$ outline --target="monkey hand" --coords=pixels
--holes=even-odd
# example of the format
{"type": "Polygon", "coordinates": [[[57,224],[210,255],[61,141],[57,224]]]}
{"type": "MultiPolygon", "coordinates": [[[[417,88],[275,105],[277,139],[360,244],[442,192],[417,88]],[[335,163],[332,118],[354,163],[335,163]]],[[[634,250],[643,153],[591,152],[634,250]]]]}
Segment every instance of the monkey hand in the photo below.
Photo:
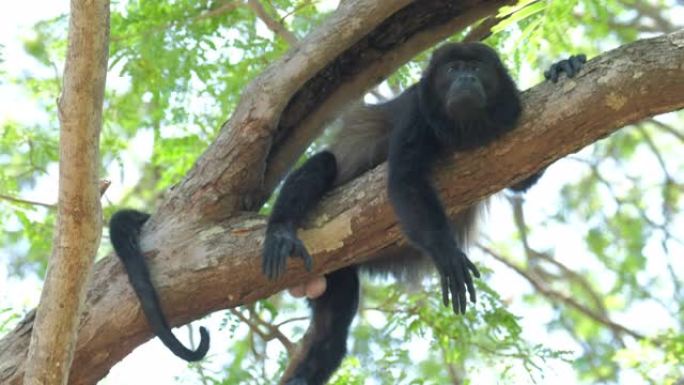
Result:
{"type": "Polygon", "coordinates": [[[466,309],[466,289],[471,302],[476,303],[476,294],[471,274],[478,278],[480,277],[480,273],[474,264],[468,258],[465,253],[455,246],[453,254],[445,258],[440,258],[435,260],[437,268],[439,272],[441,280],[442,296],[444,305],[448,307],[451,298],[452,307],[455,314],[464,314],[466,309]]]}
{"type": "Polygon", "coordinates": [[[565,73],[569,78],[573,78],[577,73],[579,73],[586,62],[586,55],[582,54],[578,55],[572,55],[567,59],[558,61],[558,62],[553,64],[548,70],[544,72],[544,77],[548,80],[550,80],[555,83],[559,80],[560,73],[565,73]]]}
{"type": "Polygon", "coordinates": [[[286,223],[269,223],[266,232],[262,260],[262,272],[270,279],[277,279],[285,270],[287,258],[291,256],[303,259],[306,270],[311,272],[313,262],[312,258],[303,243],[297,236],[294,224],[286,223]]]}

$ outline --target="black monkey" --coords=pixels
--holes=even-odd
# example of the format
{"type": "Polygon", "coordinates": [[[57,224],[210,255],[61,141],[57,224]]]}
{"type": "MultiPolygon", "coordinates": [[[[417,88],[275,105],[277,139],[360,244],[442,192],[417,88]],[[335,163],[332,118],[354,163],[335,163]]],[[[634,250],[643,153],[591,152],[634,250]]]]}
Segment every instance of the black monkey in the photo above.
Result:
{"type": "MultiPolygon", "coordinates": [[[[519,111],[519,102],[515,86],[505,71],[494,51],[480,44],[456,44],[443,47],[435,53],[423,79],[391,102],[375,106],[360,106],[350,109],[343,117],[343,131],[331,148],[314,156],[287,178],[269,221],[264,252],[263,269],[273,279],[282,272],[288,255],[303,257],[307,267],[311,269],[311,258],[296,234],[296,228],[308,211],[329,188],[346,182],[385,160],[391,152],[390,140],[394,141],[394,150],[401,150],[402,141],[397,132],[409,133],[405,140],[417,140],[430,145],[406,154],[419,154],[434,146],[440,150],[452,148],[456,150],[479,145],[489,140],[486,134],[471,131],[482,127],[473,124],[495,123],[493,112],[501,113],[500,120],[508,112],[509,126],[490,132],[492,136],[513,127],[519,111]],[[478,113],[464,113],[477,110],[478,96],[487,107],[478,113]],[[456,113],[452,117],[445,108],[456,113]]],[[[314,317],[311,348],[289,384],[322,384],[338,366],[346,350],[346,337],[358,303],[358,286],[357,267],[349,267],[326,275],[328,288],[323,295],[312,302],[314,317]]],[[[163,313],[139,244],[140,231],[150,215],[139,211],[126,209],[115,213],[110,220],[110,238],[116,253],[122,261],[147,319],[153,331],[174,354],[188,361],[201,360],[209,349],[209,334],[205,328],[200,328],[201,341],[195,351],[186,348],[174,336],[163,313]]],[[[457,255],[465,265],[459,276],[454,262],[444,262],[445,302],[450,292],[459,312],[465,308],[464,283],[474,300],[470,272],[478,271],[457,247],[457,255]]],[[[368,262],[363,267],[373,272],[392,272],[399,277],[405,278],[417,272],[416,267],[429,260],[421,252],[368,262]]],[[[477,204],[459,214],[453,224],[457,245],[464,245],[477,217],[478,209],[477,204]]],[[[555,80],[562,71],[572,77],[581,67],[585,57],[577,56],[554,65],[545,76],[555,80]]],[[[439,202],[423,174],[421,181],[425,190],[415,190],[419,197],[426,190],[432,195],[426,209],[437,209],[444,219],[439,202]]],[[[432,220],[409,212],[399,216],[406,232],[415,231],[415,221],[432,220]]],[[[390,170],[407,161],[399,153],[390,158],[390,170]]],[[[525,190],[537,180],[533,177],[513,187],[517,190],[525,190]]],[[[401,173],[394,173],[395,180],[401,191],[401,180],[410,169],[404,168],[401,173]]],[[[401,205],[404,198],[401,193],[392,195],[393,205],[401,205]]],[[[428,168],[432,159],[427,158],[423,166],[428,168]]],[[[410,238],[416,246],[422,241],[410,238]]],[[[434,241],[444,241],[433,236],[434,241]]]]}
{"type": "MultiPolygon", "coordinates": [[[[383,258],[358,266],[347,267],[326,275],[327,288],[323,295],[311,301],[313,317],[301,358],[287,380],[286,385],[323,385],[340,363],[345,354],[348,331],[357,309],[359,292],[358,270],[363,267],[371,272],[391,272],[401,281],[427,264],[435,266],[441,276],[442,296],[446,307],[451,302],[455,313],[464,313],[466,309],[466,292],[473,303],[476,299],[472,276],[479,277],[479,272],[463,251],[477,219],[480,205],[476,204],[460,213],[454,222],[450,223],[430,179],[431,166],[439,156],[448,151],[461,151],[485,145],[516,126],[521,110],[518,90],[494,50],[480,43],[446,44],[435,51],[420,81],[392,100],[382,104],[358,106],[342,115],[342,129],[330,148],[315,155],[287,177],[268,222],[263,251],[262,270],[270,279],[277,279],[284,271],[288,257],[302,258],[307,269],[311,269],[312,259],[296,233],[297,227],[326,191],[344,183],[388,159],[389,163],[388,191],[390,200],[405,235],[417,250],[406,255],[383,258]]],[[[572,77],[580,70],[585,59],[581,54],[555,64],[545,75],[555,82],[561,71],[572,77]]],[[[512,187],[515,191],[524,191],[537,181],[538,174],[512,187]]]]}

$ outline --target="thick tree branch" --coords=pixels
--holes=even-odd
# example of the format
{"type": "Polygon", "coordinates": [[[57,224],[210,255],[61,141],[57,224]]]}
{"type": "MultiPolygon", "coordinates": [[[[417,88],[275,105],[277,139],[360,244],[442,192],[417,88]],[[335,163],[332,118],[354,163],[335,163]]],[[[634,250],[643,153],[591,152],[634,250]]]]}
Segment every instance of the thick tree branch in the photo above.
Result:
{"type": "MultiPolygon", "coordinates": [[[[153,275],[171,322],[176,326],[211,312],[264,298],[308,277],[382,255],[407,251],[385,192],[385,166],[383,165],[329,194],[301,235],[315,259],[315,271],[307,274],[299,261],[292,262],[285,277],[277,282],[269,282],[260,274],[260,255],[265,220],[252,213],[206,225],[181,216],[145,228],[142,241],[151,265],[153,275]]],[[[543,83],[524,93],[525,112],[519,128],[486,148],[449,158],[440,164],[435,176],[446,206],[452,214],[471,203],[521,179],[564,155],[574,152],[624,126],[657,114],[684,108],[684,31],[630,44],[591,60],[579,77],[556,84],[543,83]]],[[[74,366],[71,374],[72,384],[93,384],[105,374],[111,366],[151,336],[136,299],[118,260],[110,257],[97,264],[82,318],[74,366]]],[[[0,341],[0,383],[19,384],[32,320],[29,316],[16,330],[0,341]]]]}

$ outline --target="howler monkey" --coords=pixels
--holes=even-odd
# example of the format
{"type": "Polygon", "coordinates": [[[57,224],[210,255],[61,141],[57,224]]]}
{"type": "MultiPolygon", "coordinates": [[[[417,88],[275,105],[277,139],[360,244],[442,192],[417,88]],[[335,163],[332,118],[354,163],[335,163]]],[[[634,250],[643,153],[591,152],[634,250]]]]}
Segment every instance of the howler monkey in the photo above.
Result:
{"type": "MultiPolygon", "coordinates": [[[[451,225],[429,180],[430,167],[438,154],[451,150],[463,150],[483,145],[514,127],[521,110],[517,89],[494,51],[483,44],[449,44],[435,51],[422,79],[393,100],[379,105],[354,107],[342,116],[342,131],[329,149],[315,155],[286,179],[269,220],[263,254],[263,272],[272,279],[283,273],[288,256],[302,257],[309,270],[313,261],[296,234],[296,227],[326,191],[351,179],[389,158],[389,186],[390,198],[404,231],[413,245],[422,252],[369,262],[362,267],[374,272],[391,271],[399,277],[410,275],[424,262],[433,261],[441,275],[445,305],[452,301],[455,312],[465,312],[466,289],[472,301],[476,299],[471,274],[478,276],[477,269],[461,250],[477,217],[478,205],[465,209],[451,225]]],[[[288,383],[292,385],[322,385],[337,367],[345,354],[348,329],[357,309],[359,285],[356,265],[327,274],[327,291],[313,301],[313,330],[310,347],[288,383]]],[[[163,312],[139,243],[140,232],[149,215],[139,211],[126,209],[116,212],[110,220],[110,238],[115,251],[123,263],[151,329],[174,354],[188,361],[202,360],[209,348],[209,334],[205,328],[200,328],[201,341],[194,351],[183,346],[172,333],[163,312]]],[[[576,56],[552,66],[546,78],[557,79],[561,71],[572,77],[581,68],[584,58],[576,56]]],[[[514,186],[518,190],[525,190],[537,179],[531,178],[514,186]]]]}
{"type": "MultiPolygon", "coordinates": [[[[389,163],[388,190],[390,200],[405,235],[418,252],[371,261],[360,266],[351,266],[326,274],[327,289],[321,296],[310,301],[314,318],[304,351],[286,385],[317,385],[325,383],[340,363],[346,352],[348,329],[357,310],[359,291],[358,267],[374,272],[391,272],[400,280],[429,262],[435,266],[441,277],[442,296],[445,306],[451,304],[455,313],[464,313],[466,309],[466,293],[472,303],[476,300],[472,276],[479,277],[479,271],[463,251],[478,214],[480,204],[476,204],[460,213],[453,223],[449,221],[430,179],[432,165],[439,156],[449,151],[462,151],[485,145],[516,126],[522,108],[517,88],[494,50],[481,43],[458,43],[445,45],[435,51],[420,81],[392,100],[381,104],[355,107],[342,116],[342,128],[328,149],[314,155],[287,177],[269,218],[263,251],[262,271],[273,280],[284,272],[288,257],[302,258],[308,270],[312,267],[312,259],[296,232],[297,227],[326,191],[346,182],[387,159],[389,163]]],[[[544,75],[556,82],[561,71],[572,77],[579,71],[585,59],[582,54],[553,65],[544,75]]],[[[516,191],[524,191],[537,181],[539,174],[513,186],[516,191]]]]}

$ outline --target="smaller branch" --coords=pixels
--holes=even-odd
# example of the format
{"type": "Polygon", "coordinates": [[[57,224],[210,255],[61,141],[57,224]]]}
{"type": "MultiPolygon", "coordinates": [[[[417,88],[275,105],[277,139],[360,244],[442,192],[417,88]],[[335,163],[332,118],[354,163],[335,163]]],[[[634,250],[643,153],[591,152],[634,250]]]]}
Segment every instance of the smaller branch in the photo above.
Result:
{"type": "Polygon", "coordinates": [[[39,206],[47,208],[53,210],[57,208],[58,207],[54,204],[50,204],[21,198],[18,198],[3,194],[0,194],[0,199],[12,202],[21,204],[39,206]]]}
{"type": "Polygon", "coordinates": [[[107,179],[101,179],[99,183],[99,188],[100,196],[103,196],[104,194],[110,186],[111,184],[111,180],[107,179]]]}
{"type": "MultiPolygon", "coordinates": [[[[3,194],[0,194],[0,200],[4,200],[20,204],[37,206],[44,207],[48,209],[53,210],[57,208],[57,204],[53,204],[36,201],[20,198],[15,197],[3,194]]],[[[100,181],[99,191],[101,196],[103,195],[111,184],[111,181],[104,179],[100,181]]]]}
{"type": "Polygon", "coordinates": [[[291,45],[293,46],[297,44],[298,38],[290,31],[285,27],[283,23],[276,20],[271,17],[264,8],[259,0],[249,0],[248,3],[249,7],[253,10],[259,19],[264,22],[269,29],[277,35],[281,37],[291,45]]]}
{"type": "Polygon", "coordinates": [[[234,309],[230,309],[231,314],[235,316],[250,327],[252,331],[265,341],[276,339],[283,344],[289,355],[293,354],[297,346],[291,341],[275,326],[258,317],[258,316],[255,312],[251,312],[251,317],[246,317],[239,311],[234,309]],[[262,326],[267,329],[268,333],[265,332],[259,327],[262,326]]]}
{"type": "Polygon", "coordinates": [[[268,339],[267,335],[260,329],[258,324],[253,321],[249,318],[244,316],[239,310],[233,309],[229,309],[229,312],[239,319],[242,322],[248,325],[251,330],[256,334],[260,336],[266,342],[268,339]]]}
{"type": "Polygon", "coordinates": [[[281,342],[284,346],[290,355],[294,352],[296,345],[287,338],[279,329],[279,328],[268,322],[262,319],[256,312],[252,311],[251,313],[258,323],[264,327],[269,331],[268,338],[271,339],[275,338],[281,342]]]}
{"type": "Polygon", "coordinates": [[[523,203],[523,199],[519,194],[508,200],[513,207],[514,217],[514,222],[521,236],[523,244],[528,261],[534,258],[539,258],[557,267],[566,278],[578,284],[591,298],[595,305],[604,316],[606,314],[606,310],[602,301],[586,278],[546,253],[535,250],[530,247],[528,238],[527,225],[525,220],[523,203]]]}
{"type": "Polygon", "coordinates": [[[625,334],[640,340],[645,338],[645,336],[611,320],[606,316],[600,314],[580,303],[574,299],[564,294],[554,290],[548,287],[530,274],[525,270],[504,257],[498,254],[491,249],[478,243],[478,248],[498,261],[511,268],[524,278],[541,294],[550,299],[558,300],[564,303],[568,306],[580,312],[593,320],[606,326],[619,338],[619,334],[625,334]]]}
{"type": "MultiPolygon", "coordinates": [[[[295,7],[290,11],[284,14],[279,20],[280,23],[284,23],[284,20],[306,7],[312,5],[312,1],[311,0],[308,0],[300,2],[300,4],[295,7]]],[[[272,2],[270,2],[271,4],[272,6],[272,2]]]]}
{"type": "Polygon", "coordinates": [[[666,179],[666,183],[673,180],[669,171],[660,151],[657,147],[651,136],[648,133],[641,124],[637,124],[636,128],[640,133],[644,139],[646,144],[653,153],[664,174],[666,179]]]}
{"type": "Polygon", "coordinates": [[[440,343],[440,350],[443,362],[446,367],[448,375],[450,379],[450,383],[453,385],[463,385],[463,376],[460,375],[460,371],[453,363],[449,362],[447,353],[444,347],[440,343]]]}
{"type": "Polygon", "coordinates": [[[303,317],[298,317],[290,318],[274,325],[277,328],[279,328],[286,324],[294,322],[305,321],[310,320],[310,317],[306,316],[301,316],[303,317]]]}
{"type": "Polygon", "coordinates": [[[242,4],[237,1],[230,1],[226,3],[213,9],[211,9],[199,15],[192,20],[196,20],[195,21],[214,17],[219,16],[232,11],[242,4]]]}
{"type": "Polygon", "coordinates": [[[659,120],[651,118],[645,121],[654,125],[658,128],[674,136],[683,143],[684,143],[684,134],[676,130],[676,129],[671,126],[661,122],[659,120]]]}

